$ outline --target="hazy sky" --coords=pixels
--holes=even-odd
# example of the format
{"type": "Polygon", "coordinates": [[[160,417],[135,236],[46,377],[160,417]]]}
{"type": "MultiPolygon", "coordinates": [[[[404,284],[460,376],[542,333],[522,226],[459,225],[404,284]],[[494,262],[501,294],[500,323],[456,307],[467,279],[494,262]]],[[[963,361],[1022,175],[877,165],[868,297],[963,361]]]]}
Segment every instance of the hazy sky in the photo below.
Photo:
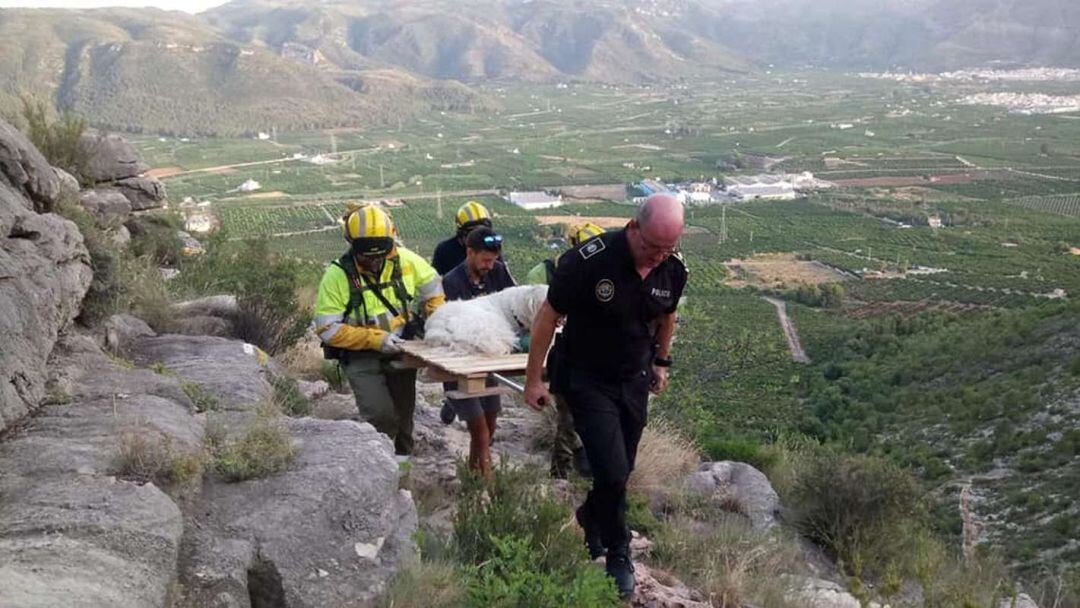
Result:
{"type": "Polygon", "coordinates": [[[33,8],[96,8],[113,6],[134,7],[145,7],[150,6],[168,10],[180,10],[191,13],[196,13],[224,3],[228,0],[186,0],[180,1],[154,0],[6,0],[0,0],[0,8],[26,7],[33,8]]]}

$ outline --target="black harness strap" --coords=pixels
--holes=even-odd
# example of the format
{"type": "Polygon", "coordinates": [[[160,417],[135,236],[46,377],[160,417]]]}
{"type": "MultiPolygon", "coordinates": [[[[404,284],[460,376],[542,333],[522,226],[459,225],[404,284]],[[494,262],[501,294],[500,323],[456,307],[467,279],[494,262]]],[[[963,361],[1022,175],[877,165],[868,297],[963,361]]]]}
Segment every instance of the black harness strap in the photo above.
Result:
{"type": "Polygon", "coordinates": [[[392,305],[382,292],[387,287],[392,287],[397,298],[403,303],[405,320],[409,321],[409,314],[408,307],[411,300],[403,283],[400,265],[396,261],[386,260],[392,265],[390,283],[376,283],[368,280],[367,276],[357,272],[351,252],[345,252],[340,259],[333,262],[345,272],[350,284],[350,297],[342,319],[346,322],[351,314],[358,309],[363,309],[364,321],[368,318],[363,292],[368,289],[372,290],[374,295],[395,317],[401,314],[396,307],[392,305]]]}

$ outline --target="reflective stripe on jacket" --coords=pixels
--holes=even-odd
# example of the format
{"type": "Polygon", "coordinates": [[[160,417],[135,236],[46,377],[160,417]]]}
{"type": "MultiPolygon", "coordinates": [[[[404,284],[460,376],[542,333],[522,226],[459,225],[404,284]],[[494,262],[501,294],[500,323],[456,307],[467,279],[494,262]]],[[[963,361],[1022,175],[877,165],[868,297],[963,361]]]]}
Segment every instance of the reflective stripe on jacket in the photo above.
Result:
{"type": "Polygon", "coordinates": [[[318,335],[325,345],[354,350],[377,350],[388,331],[399,335],[405,323],[406,302],[402,302],[393,284],[394,265],[400,265],[400,280],[409,299],[423,302],[425,315],[429,315],[445,301],[440,278],[433,268],[423,258],[399,245],[387,258],[377,283],[370,274],[363,284],[363,302],[350,312],[349,319],[343,319],[348,306],[352,289],[349,278],[344,270],[336,264],[330,264],[325,271],[319,286],[314,325],[318,335]],[[399,313],[395,316],[375,294],[374,288],[379,288],[382,295],[399,313]]]}

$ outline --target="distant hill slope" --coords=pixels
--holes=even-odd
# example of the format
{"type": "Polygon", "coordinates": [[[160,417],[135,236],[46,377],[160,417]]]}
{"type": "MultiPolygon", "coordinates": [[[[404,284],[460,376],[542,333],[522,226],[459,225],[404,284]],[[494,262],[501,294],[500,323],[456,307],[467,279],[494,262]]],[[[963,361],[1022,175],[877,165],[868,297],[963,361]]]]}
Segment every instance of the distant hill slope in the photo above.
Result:
{"type": "Polygon", "coordinates": [[[752,65],[716,42],[702,38],[684,27],[684,23],[625,1],[550,0],[518,1],[482,0],[421,0],[410,3],[338,1],[311,3],[300,0],[237,0],[200,15],[233,40],[264,45],[284,54],[295,48],[311,49],[343,69],[379,65],[393,66],[431,77],[465,80],[500,79],[532,81],[577,78],[610,82],[658,81],[714,70],[745,70],[752,65]]]}
{"type": "Polygon", "coordinates": [[[18,105],[17,96],[25,93],[55,100],[58,107],[71,109],[88,117],[97,126],[121,130],[187,134],[238,135],[276,127],[282,130],[371,125],[427,108],[458,109],[484,105],[474,92],[456,83],[435,82],[395,70],[357,71],[346,74],[312,68],[311,62],[297,61],[260,47],[247,47],[222,37],[200,20],[182,13],[145,9],[103,9],[90,11],[33,10],[0,10],[0,106],[11,112],[18,105]]]}

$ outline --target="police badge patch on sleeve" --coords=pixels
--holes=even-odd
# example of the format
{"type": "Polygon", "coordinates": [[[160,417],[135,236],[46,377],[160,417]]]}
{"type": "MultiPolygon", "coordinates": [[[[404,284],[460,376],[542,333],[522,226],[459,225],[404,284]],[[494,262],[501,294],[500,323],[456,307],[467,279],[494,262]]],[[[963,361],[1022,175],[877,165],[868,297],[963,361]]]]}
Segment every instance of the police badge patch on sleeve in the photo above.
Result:
{"type": "Polygon", "coordinates": [[[615,292],[615,286],[611,280],[606,278],[601,280],[596,284],[595,293],[598,300],[605,303],[611,301],[615,292]]]}
{"type": "Polygon", "coordinates": [[[594,255],[604,250],[606,246],[602,239],[594,238],[579,249],[579,252],[583,258],[587,260],[594,255]]]}

